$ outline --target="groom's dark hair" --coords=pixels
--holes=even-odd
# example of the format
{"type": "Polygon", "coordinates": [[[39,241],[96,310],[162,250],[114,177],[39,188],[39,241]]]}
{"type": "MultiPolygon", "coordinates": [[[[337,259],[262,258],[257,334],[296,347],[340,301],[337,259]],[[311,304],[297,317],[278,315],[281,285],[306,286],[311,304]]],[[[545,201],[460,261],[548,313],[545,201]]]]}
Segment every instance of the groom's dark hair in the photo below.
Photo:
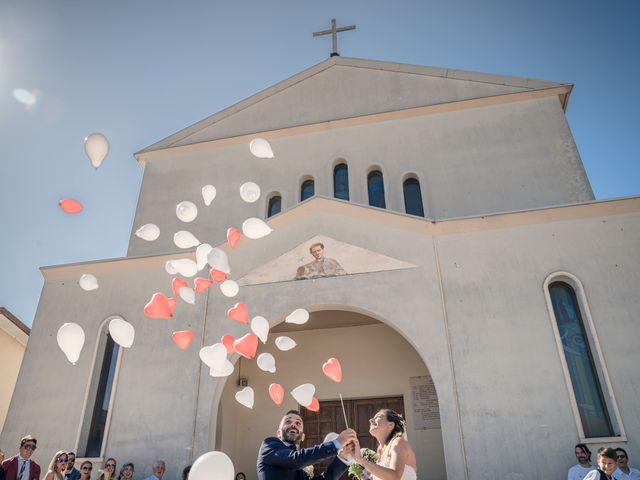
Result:
{"type": "Polygon", "coordinates": [[[301,416],[299,411],[294,409],[290,409],[292,410],[287,411],[285,415],[295,414],[296,415],[301,416]]]}

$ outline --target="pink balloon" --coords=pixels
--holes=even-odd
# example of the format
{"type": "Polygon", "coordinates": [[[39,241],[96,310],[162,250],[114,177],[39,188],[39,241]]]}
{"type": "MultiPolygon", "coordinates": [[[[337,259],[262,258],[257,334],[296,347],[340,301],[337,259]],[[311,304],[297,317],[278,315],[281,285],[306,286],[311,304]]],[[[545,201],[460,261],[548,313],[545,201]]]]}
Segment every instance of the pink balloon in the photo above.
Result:
{"type": "Polygon", "coordinates": [[[152,299],[144,306],[144,314],[150,318],[159,318],[157,319],[169,318],[173,316],[173,309],[175,306],[175,299],[169,299],[162,293],[156,292],[158,293],[153,294],[152,299]]]}
{"type": "Polygon", "coordinates": [[[320,407],[318,399],[314,396],[312,399],[312,403],[305,407],[306,408],[310,411],[317,412],[320,410],[320,407]]]}
{"type": "Polygon", "coordinates": [[[215,269],[210,269],[210,274],[213,279],[216,283],[220,283],[227,279],[227,275],[223,272],[219,270],[215,269]]]}
{"type": "Polygon", "coordinates": [[[197,277],[194,281],[195,293],[199,294],[207,290],[213,283],[213,281],[206,278],[201,277],[197,277]]]}
{"type": "Polygon", "coordinates": [[[249,317],[247,309],[245,303],[236,303],[234,307],[230,308],[227,313],[227,314],[230,319],[239,323],[245,324],[249,324],[249,317]]]}
{"type": "Polygon", "coordinates": [[[233,347],[236,352],[242,356],[248,359],[253,359],[256,353],[258,345],[258,337],[253,333],[249,333],[239,339],[235,340],[233,347]]]}
{"type": "Polygon", "coordinates": [[[281,405],[283,401],[284,397],[284,390],[282,386],[276,383],[272,383],[269,387],[269,393],[271,400],[277,405],[281,405]]]}
{"type": "Polygon", "coordinates": [[[324,374],[330,379],[337,383],[341,382],[343,377],[342,372],[341,364],[337,359],[332,357],[323,364],[322,369],[324,374]]]}
{"type": "Polygon", "coordinates": [[[185,281],[177,277],[174,277],[172,281],[172,290],[175,296],[179,296],[179,294],[180,288],[187,287],[188,287],[188,283],[185,281]]]}
{"type": "Polygon", "coordinates": [[[194,338],[195,334],[191,331],[177,331],[172,333],[172,339],[180,349],[185,350],[187,349],[194,338]]]}
{"type": "Polygon", "coordinates": [[[59,201],[59,205],[62,210],[66,213],[71,214],[75,214],[80,213],[83,209],[82,204],[78,201],[74,199],[70,198],[66,198],[59,201]]]}
{"type": "Polygon", "coordinates": [[[227,229],[227,240],[231,248],[234,249],[237,244],[240,241],[242,234],[237,228],[231,227],[227,229]]]}
{"type": "Polygon", "coordinates": [[[229,353],[233,353],[235,352],[234,347],[235,337],[229,334],[224,334],[221,338],[221,342],[225,347],[227,351],[228,355],[229,353]]]}

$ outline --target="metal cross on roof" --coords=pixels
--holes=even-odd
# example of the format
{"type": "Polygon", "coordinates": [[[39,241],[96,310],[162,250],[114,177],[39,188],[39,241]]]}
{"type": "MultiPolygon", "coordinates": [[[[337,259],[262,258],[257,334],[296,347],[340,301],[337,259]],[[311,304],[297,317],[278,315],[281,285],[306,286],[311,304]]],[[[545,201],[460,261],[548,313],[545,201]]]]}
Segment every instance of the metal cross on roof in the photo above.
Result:
{"type": "Polygon", "coordinates": [[[321,36],[331,34],[332,36],[333,51],[330,55],[331,57],[335,56],[339,56],[337,49],[337,33],[350,30],[356,30],[356,25],[351,25],[344,27],[336,28],[336,20],[335,18],[331,20],[331,29],[317,32],[313,32],[313,37],[321,36]]]}

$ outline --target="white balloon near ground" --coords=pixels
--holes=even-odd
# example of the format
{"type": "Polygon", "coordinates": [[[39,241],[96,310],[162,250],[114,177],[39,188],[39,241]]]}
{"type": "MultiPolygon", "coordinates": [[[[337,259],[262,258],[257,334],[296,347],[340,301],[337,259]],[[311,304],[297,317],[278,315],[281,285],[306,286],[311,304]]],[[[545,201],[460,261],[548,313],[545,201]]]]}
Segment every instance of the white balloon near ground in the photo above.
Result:
{"type": "Polygon", "coordinates": [[[233,280],[226,280],[221,283],[219,287],[224,296],[229,297],[235,297],[239,291],[239,287],[237,283],[233,280]]]}
{"type": "Polygon", "coordinates": [[[304,309],[300,308],[295,310],[290,314],[286,317],[285,322],[286,323],[301,325],[306,323],[309,319],[309,312],[304,309]]]}
{"type": "Polygon", "coordinates": [[[254,138],[249,145],[250,150],[253,155],[258,158],[274,158],[274,154],[272,149],[269,143],[266,139],[262,138],[254,138]]]}
{"type": "Polygon", "coordinates": [[[174,242],[176,246],[182,249],[190,248],[198,246],[201,242],[189,231],[182,230],[174,233],[174,242]]]}
{"type": "Polygon", "coordinates": [[[99,287],[97,279],[94,275],[90,274],[83,274],[80,278],[78,283],[81,288],[86,291],[91,291],[96,289],[99,287]]]}
{"type": "Polygon", "coordinates": [[[57,342],[60,348],[68,359],[68,361],[75,365],[81,353],[85,340],[85,335],[81,326],[72,322],[62,324],[57,333],[57,342]]]}
{"type": "Polygon", "coordinates": [[[280,336],[276,338],[275,343],[278,349],[282,351],[287,351],[292,349],[296,347],[298,345],[297,344],[294,340],[287,336],[280,336]]]}
{"type": "Polygon", "coordinates": [[[217,192],[216,188],[212,185],[208,184],[208,185],[203,186],[201,191],[202,193],[203,199],[206,206],[210,206],[217,194],[217,192]]]}
{"type": "Polygon", "coordinates": [[[196,250],[196,260],[198,271],[200,271],[208,264],[207,259],[209,254],[213,247],[210,244],[204,243],[198,246],[196,250]]]}
{"type": "Polygon", "coordinates": [[[194,461],[189,472],[188,480],[234,480],[235,472],[233,464],[231,460],[225,453],[217,451],[212,451],[203,454],[194,461]]]}
{"type": "Polygon", "coordinates": [[[324,438],[323,443],[331,442],[336,439],[338,438],[339,434],[335,432],[329,432],[324,438]]]}
{"type": "Polygon", "coordinates": [[[109,143],[106,137],[100,133],[92,133],[85,138],[84,143],[84,148],[85,152],[89,158],[91,163],[94,168],[98,169],[109,151],[109,143]]]}
{"type": "Polygon", "coordinates": [[[259,239],[264,237],[268,235],[273,231],[263,220],[256,217],[251,217],[244,221],[242,225],[243,234],[247,237],[251,239],[259,239]]]}
{"type": "Polygon", "coordinates": [[[133,326],[121,317],[114,317],[109,323],[109,332],[114,341],[121,346],[125,348],[130,348],[133,344],[135,336],[135,330],[133,326]]]}
{"type": "Polygon", "coordinates": [[[183,301],[192,305],[196,304],[195,303],[195,292],[192,288],[188,287],[183,287],[179,289],[179,295],[183,301]]]}
{"type": "Polygon", "coordinates": [[[309,382],[304,384],[300,385],[292,390],[291,394],[298,403],[303,406],[306,407],[310,405],[313,399],[315,392],[315,386],[309,382]]]}
{"type": "Polygon", "coordinates": [[[177,274],[179,272],[178,271],[174,263],[174,260],[168,260],[165,264],[165,270],[168,274],[173,275],[177,274]]]}
{"type": "Polygon", "coordinates": [[[189,201],[181,201],[176,207],[176,214],[178,219],[186,223],[191,222],[196,218],[198,214],[198,210],[195,204],[189,201]]]}
{"type": "Polygon", "coordinates": [[[212,268],[219,270],[227,274],[230,274],[230,269],[228,257],[226,253],[222,250],[218,248],[212,248],[207,257],[207,261],[212,268]]]}
{"type": "Polygon", "coordinates": [[[152,223],[150,223],[142,226],[136,230],[135,235],[140,238],[147,241],[154,241],[158,238],[160,234],[160,230],[158,226],[152,223]]]}
{"type": "Polygon", "coordinates": [[[215,368],[210,368],[210,377],[226,377],[232,374],[234,370],[234,365],[227,358],[222,365],[215,368]]]}
{"type": "Polygon", "coordinates": [[[254,392],[252,387],[248,386],[237,392],[236,391],[235,397],[238,402],[239,403],[248,408],[252,409],[254,404],[254,392]]]}
{"type": "Polygon", "coordinates": [[[270,328],[268,320],[264,317],[260,316],[256,316],[251,320],[250,327],[252,331],[263,343],[267,342],[269,330],[270,328]]]}
{"type": "Polygon", "coordinates": [[[267,372],[274,373],[276,372],[275,359],[272,354],[264,352],[260,354],[257,359],[257,364],[260,369],[267,372]]]}
{"type": "Polygon", "coordinates": [[[183,259],[172,260],[172,264],[176,271],[176,272],[185,277],[189,278],[194,276],[198,271],[196,262],[190,259],[181,258],[183,259]]]}
{"type": "Polygon", "coordinates": [[[252,203],[256,202],[259,198],[261,193],[260,187],[256,183],[252,182],[244,182],[240,187],[240,195],[243,200],[248,203],[252,203]]]}

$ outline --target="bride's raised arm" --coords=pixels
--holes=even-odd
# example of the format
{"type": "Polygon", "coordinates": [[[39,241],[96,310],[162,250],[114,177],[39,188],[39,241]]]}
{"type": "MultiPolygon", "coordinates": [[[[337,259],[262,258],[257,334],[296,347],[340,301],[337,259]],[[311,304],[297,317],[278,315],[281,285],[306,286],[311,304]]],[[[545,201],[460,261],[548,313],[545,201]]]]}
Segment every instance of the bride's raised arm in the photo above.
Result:
{"type": "MultiPolygon", "coordinates": [[[[382,453],[389,456],[385,466],[366,460],[361,454],[359,442],[356,439],[355,444],[354,456],[356,463],[361,465],[369,472],[375,476],[379,480],[401,480],[405,469],[406,456],[409,448],[407,442],[400,438],[395,438],[386,449],[379,449],[378,455],[382,457],[382,453]],[[388,449],[388,452],[383,451],[388,449]]],[[[379,463],[385,460],[378,457],[379,463]]]]}

